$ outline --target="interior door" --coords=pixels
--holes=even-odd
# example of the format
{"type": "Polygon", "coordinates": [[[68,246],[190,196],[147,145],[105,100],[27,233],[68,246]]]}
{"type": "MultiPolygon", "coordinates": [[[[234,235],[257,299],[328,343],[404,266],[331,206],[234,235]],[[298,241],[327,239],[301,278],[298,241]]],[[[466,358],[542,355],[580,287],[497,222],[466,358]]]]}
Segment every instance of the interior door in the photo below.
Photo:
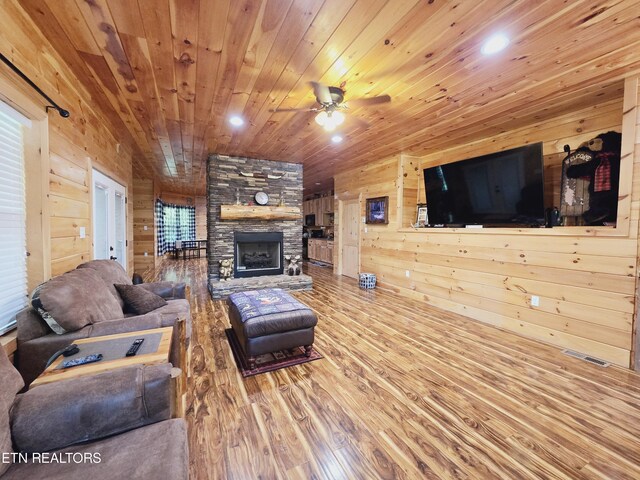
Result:
{"type": "Polygon", "coordinates": [[[94,259],[110,259],[118,261],[126,270],[127,266],[126,259],[126,191],[124,186],[96,170],[93,170],[93,217],[94,259]]]}
{"type": "Polygon", "coordinates": [[[343,213],[342,217],[341,234],[342,250],[341,254],[342,258],[342,275],[354,278],[359,278],[359,249],[360,205],[359,200],[348,201],[342,202],[343,213]]]}

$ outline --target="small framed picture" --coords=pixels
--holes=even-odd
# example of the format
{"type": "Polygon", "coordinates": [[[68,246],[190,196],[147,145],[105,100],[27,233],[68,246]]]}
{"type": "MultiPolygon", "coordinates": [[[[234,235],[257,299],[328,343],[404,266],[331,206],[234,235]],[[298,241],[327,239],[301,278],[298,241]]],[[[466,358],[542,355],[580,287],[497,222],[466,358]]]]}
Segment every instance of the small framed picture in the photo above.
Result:
{"type": "Polygon", "coordinates": [[[428,216],[427,205],[425,204],[418,204],[417,207],[417,211],[416,222],[415,226],[419,228],[421,227],[425,227],[428,223],[428,216]]]}
{"type": "Polygon", "coordinates": [[[389,196],[382,197],[370,198],[366,200],[366,224],[388,224],[388,202],[389,196]]]}

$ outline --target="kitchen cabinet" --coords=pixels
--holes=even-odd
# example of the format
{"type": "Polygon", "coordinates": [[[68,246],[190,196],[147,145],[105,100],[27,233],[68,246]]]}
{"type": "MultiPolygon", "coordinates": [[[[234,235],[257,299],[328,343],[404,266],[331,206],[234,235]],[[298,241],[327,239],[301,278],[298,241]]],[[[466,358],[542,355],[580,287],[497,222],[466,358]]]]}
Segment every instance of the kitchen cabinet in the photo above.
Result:
{"type": "Polygon", "coordinates": [[[325,197],[321,197],[321,200],[323,213],[329,213],[333,212],[333,196],[327,196],[325,197]]]}
{"type": "Polygon", "coordinates": [[[323,220],[322,207],[322,202],[320,198],[319,198],[312,200],[313,204],[313,209],[316,219],[316,225],[323,225],[322,220],[323,220]]]}
{"type": "Polygon", "coordinates": [[[332,194],[327,196],[308,200],[303,202],[303,215],[308,215],[312,214],[315,215],[315,224],[318,226],[323,226],[329,224],[327,213],[333,213],[334,209],[333,207],[334,201],[332,194]]]}
{"type": "Polygon", "coordinates": [[[329,264],[333,264],[333,243],[335,242],[322,238],[310,238],[308,241],[308,256],[310,260],[314,260],[324,262],[329,264]]]}
{"type": "Polygon", "coordinates": [[[317,259],[318,255],[317,250],[318,244],[316,240],[316,239],[309,238],[308,240],[308,244],[307,255],[310,260],[317,259]]]}

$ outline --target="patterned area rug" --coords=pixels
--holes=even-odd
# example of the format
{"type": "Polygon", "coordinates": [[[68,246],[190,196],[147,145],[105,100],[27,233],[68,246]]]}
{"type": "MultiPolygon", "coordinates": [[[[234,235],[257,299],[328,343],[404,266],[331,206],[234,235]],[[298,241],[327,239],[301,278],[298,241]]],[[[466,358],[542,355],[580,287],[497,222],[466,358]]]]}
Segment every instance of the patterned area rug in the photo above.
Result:
{"type": "Polygon", "coordinates": [[[289,350],[284,350],[256,357],[256,368],[249,369],[236,336],[232,328],[225,330],[235,361],[243,377],[247,377],[280,369],[324,358],[314,347],[309,358],[305,356],[303,347],[299,347],[289,350]]]}

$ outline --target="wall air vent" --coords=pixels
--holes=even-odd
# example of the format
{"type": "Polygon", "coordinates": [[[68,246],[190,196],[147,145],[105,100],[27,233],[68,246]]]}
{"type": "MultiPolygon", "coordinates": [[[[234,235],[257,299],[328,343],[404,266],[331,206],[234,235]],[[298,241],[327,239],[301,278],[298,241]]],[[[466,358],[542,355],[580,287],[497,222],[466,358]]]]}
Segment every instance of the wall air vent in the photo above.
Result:
{"type": "Polygon", "coordinates": [[[566,349],[561,351],[563,354],[587,361],[587,362],[603,367],[609,367],[610,363],[587,355],[582,353],[573,351],[566,349]]]}

